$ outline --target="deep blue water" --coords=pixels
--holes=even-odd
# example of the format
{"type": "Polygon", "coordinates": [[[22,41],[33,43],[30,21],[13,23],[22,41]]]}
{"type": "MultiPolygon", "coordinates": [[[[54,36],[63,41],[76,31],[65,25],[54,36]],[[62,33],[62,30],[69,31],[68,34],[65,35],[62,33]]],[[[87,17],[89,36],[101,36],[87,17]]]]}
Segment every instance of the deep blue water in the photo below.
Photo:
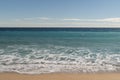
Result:
{"type": "Polygon", "coordinates": [[[120,59],[120,29],[116,28],[28,28],[0,28],[0,67],[1,67],[0,71],[2,72],[6,71],[9,72],[14,71],[12,72],[26,73],[30,74],[30,73],[34,74],[35,73],[40,73],[61,72],[90,72],[109,71],[107,72],[115,71],[119,71],[120,59]]]}

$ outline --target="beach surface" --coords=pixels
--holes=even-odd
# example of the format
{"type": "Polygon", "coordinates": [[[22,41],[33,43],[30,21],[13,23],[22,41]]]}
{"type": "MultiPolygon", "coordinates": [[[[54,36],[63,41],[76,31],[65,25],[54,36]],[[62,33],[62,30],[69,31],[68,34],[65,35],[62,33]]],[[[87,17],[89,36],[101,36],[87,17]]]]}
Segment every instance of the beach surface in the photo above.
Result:
{"type": "Polygon", "coordinates": [[[0,80],[120,80],[120,73],[96,73],[88,74],[82,73],[84,74],[76,73],[58,73],[44,74],[40,74],[34,75],[36,74],[32,75],[24,74],[10,73],[0,73],[0,80]]]}

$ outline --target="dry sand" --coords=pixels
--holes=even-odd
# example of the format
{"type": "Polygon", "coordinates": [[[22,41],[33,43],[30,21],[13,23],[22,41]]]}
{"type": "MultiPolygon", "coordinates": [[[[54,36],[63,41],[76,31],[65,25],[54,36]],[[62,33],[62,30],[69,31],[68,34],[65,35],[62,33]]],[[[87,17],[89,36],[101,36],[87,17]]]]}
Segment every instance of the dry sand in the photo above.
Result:
{"type": "Polygon", "coordinates": [[[120,73],[103,73],[89,74],[80,74],[78,73],[74,74],[70,73],[72,74],[68,73],[60,73],[46,74],[32,75],[21,74],[13,73],[0,73],[0,80],[120,80],[120,73]]]}

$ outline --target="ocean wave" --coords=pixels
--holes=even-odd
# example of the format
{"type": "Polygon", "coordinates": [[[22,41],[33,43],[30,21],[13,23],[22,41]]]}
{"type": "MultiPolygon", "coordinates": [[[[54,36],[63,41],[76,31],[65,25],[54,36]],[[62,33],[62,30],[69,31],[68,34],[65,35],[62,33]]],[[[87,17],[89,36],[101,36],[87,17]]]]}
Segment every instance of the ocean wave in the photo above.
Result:
{"type": "Polygon", "coordinates": [[[107,51],[102,52],[102,50],[99,50],[99,52],[94,52],[93,50],[83,47],[70,47],[62,46],[48,45],[43,47],[36,45],[11,45],[13,46],[9,46],[3,49],[0,49],[0,72],[14,72],[30,74],[50,73],[53,72],[90,72],[99,72],[103,71],[104,72],[108,71],[109,72],[114,71],[118,71],[120,68],[120,54],[115,54],[117,53],[111,54],[112,53],[107,51]]]}

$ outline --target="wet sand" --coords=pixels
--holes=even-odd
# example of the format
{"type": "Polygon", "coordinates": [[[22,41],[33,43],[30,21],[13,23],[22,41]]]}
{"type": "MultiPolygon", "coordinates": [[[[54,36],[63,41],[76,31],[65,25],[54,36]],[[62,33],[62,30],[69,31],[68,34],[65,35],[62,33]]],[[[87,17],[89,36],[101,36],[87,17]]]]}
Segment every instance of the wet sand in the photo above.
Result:
{"type": "Polygon", "coordinates": [[[75,73],[58,73],[44,74],[38,74],[34,75],[36,74],[33,75],[29,74],[31,75],[25,74],[11,73],[0,73],[0,80],[120,80],[120,73],[97,73],[87,74],[83,73],[85,74],[75,73]]]}

